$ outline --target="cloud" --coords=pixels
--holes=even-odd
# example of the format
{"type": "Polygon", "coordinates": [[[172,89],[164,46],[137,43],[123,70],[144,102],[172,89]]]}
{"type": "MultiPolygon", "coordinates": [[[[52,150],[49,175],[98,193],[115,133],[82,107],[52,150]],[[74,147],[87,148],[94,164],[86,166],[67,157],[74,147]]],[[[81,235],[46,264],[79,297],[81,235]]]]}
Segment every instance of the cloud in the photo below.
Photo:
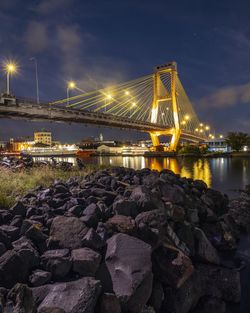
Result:
{"type": "Polygon", "coordinates": [[[217,108],[221,108],[232,107],[236,105],[243,104],[250,104],[250,83],[245,84],[233,86],[230,86],[219,89],[210,95],[204,97],[198,101],[197,102],[201,106],[206,108],[210,108],[212,107],[217,108]]]}
{"type": "Polygon", "coordinates": [[[61,10],[65,10],[70,4],[74,2],[74,0],[41,0],[39,4],[36,6],[35,11],[42,14],[54,13],[54,11],[61,10]]]}
{"type": "Polygon", "coordinates": [[[49,39],[48,26],[44,23],[37,22],[35,21],[31,21],[28,25],[28,26],[24,35],[23,39],[26,45],[31,52],[38,53],[43,51],[47,49],[49,45],[50,40],[49,39]]]}

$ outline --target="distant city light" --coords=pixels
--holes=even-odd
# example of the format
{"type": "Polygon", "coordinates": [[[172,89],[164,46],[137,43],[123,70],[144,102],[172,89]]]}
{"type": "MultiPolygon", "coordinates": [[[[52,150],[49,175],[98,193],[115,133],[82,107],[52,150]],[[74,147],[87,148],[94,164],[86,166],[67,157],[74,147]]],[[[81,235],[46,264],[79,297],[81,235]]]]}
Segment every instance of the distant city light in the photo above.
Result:
{"type": "Polygon", "coordinates": [[[15,62],[11,61],[7,61],[4,65],[4,68],[7,74],[8,73],[13,74],[17,72],[18,66],[15,62]]]}
{"type": "Polygon", "coordinates": [[[76,86],[75,82],[71,81],[69,82],[68,83],[68,88],[70,89],[74,89],[76,86]]]}
{"type": "Polygon", "coordinates": [[[184,119],[185,117],[185,120],[189,120],[190,118],[190,116],[189,115],[185,115],[184,119]]]}
{"type": "Polygon", "coordinates": [[[222,139],[223,137],[223,135],[220,135],[219,138],[222,139]]]}
{"type": "Polygon", "coordinates": [[[130,94],[129,91],[125,91],[125,95],[129,95],[130,94]]]}
{"type": "Polygon", "coordinates": [[[106,98],[108,99],[112,99],[112,95],[111,94],[107,94],[106,98]]]}
{"type": "Polygon", "coordinates": [[[210,130],[210,127],[207,125],[205,128],[206,130],[210,130]]]}
{"type": "Polygon", "coordinates": [[[203,123],[200,123],[200,127],[203,127],[203,123]]]}

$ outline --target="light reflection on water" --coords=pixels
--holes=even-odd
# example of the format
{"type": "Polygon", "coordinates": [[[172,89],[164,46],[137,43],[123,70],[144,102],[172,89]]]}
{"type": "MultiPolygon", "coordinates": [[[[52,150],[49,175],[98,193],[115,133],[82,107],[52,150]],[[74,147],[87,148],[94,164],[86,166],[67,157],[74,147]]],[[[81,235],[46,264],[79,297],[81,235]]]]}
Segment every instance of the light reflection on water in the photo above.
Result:
{"type": "MultiPolygon", "coordinates": [[[[147,158],[140,156],[131,157],[129,156],[114,156],[110,157],[106,156],[102,156],[98,157],[87,157],[82,159],[85,164],[96,164],[104,166],[122,166],[137,169],[139,169],[147,167],[156,170],[169,169],[183,177],[196,179],[200,179],[206,182],[208,186],[217,189],[230,195],[234,194],[233,190],[241,189],[248,184],[250,184],[250,158],[211,158],[207,159],[187,158],[167,158],[169,157],[159,158],[153,157],[147,158]]],[[[76,158],[72,157],[57,157],[56,161],[67,161],[76,164],[76,158]]],[[[47,160],[50,158],[40,157],[35,160],[47,160]]]]}

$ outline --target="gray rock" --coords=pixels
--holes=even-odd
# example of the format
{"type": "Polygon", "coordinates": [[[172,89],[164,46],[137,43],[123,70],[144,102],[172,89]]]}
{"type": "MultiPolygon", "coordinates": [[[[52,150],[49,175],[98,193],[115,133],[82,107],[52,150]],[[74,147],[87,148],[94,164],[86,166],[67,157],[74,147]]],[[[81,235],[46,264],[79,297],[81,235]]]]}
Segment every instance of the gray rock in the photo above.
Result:
{"type": "Polygon", "coordinates": [[[100,282],[93,279],[94,278],[87,277],[71,282],[59,283],[33,288],[33,292],[34,298],[37,302],[38,308],[39,313],[48,308],[54,308],[63,309],[67,313],[94,313],[96,303],[101,291],[101,287],[100,282]]]}
{"type": "Polygon", "coordinates": [[[147,302],[151,294],[152,286],[151,254],[151,246],[138,239],[122,233],[115,235],[107,241],[106,264],[112,280],[113,285],[113,289],[120,302],[122,310],[126,312],[137,313],[140,311],[147,302]]]}
{"type": "Polygon", "coordinates": [[[76,249],[81,247],[82,245],[82,240],[86,234],[88,230],[88,229],[85,224],[75,217],[69,217],[59,216],[55,218],[54,217],[50,230],[50,241],[56,242],[57,243],[59,247],[64,248],[76,249]]]}
{"type": "Polygon", "coordinates": [[[33,271],[29,278],[30,283],[35,287],[43,285],[50,282],[52,276],[50,272],[45,271],[41,270],[36,270],[34,271],[33,271]]]}
{"type": "Polygon", "coordinates": [[[88,248],[82,248],[78,249],[72,250],[71,257],[73,265],[73,271],[83,276],[94,276],[100,264],[102,258],[100,254],[88,248]]]}

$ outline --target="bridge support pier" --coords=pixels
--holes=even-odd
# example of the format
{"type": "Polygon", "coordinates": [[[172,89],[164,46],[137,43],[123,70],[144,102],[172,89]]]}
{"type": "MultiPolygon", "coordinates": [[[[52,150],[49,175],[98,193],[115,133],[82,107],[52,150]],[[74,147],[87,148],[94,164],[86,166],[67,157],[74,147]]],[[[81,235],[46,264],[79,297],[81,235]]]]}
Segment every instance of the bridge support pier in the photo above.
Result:
{"type": "Polygon", "coordinates": [[[154,74],[154,89],[152,106],[151,113],[151,123],[157,123],[158,114],[159,108],[159,101],[171,101],[172,105],[173,118],[174,122],[174,126],[171,130],[167,130],[162,132],[150,132],[150,134],[153,146],[155,148],[160,145],[159,135],[170,135],[171,139],[169,149],[169,151],[176,151],[177,146],[180,138],[181,133],[176,95],[176,83],[177,69],[176,64],[177,63],[173,62],[163,67],[157,68],[154,74]],[[169,73],[171,80],[170,97],[168,96],[168,92],[162,84],[160,74],[162,73],[169,73]],[[161,90],[165,89],[165,92],[161,90]]]}

